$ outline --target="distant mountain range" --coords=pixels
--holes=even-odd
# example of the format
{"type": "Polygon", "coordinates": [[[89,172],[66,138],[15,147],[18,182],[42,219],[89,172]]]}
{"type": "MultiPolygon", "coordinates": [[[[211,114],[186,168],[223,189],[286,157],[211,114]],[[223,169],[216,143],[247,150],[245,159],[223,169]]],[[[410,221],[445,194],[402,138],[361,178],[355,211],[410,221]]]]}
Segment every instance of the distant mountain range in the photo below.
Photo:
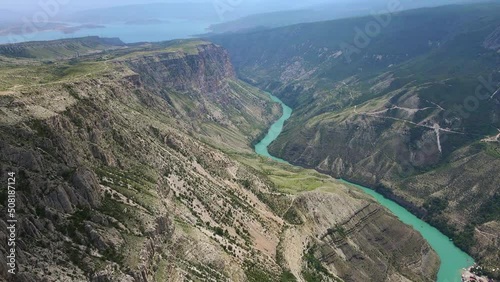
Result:
{"type": "MultiPolygon", "coordinates": [[[[328,3],[304,5],[303,9],[269,12],[250,15],[233,20],[212,25],[210,31],[214,33],[219,33],[245,31],[256,29],[271,28],[301,23],[314,22],[367,15],[373,13],[383,13],[387,9],[388,1],[369,1],[361,0],[359,1],[332,3],[328,3]]],[[[402,10],[407,10],[424,7],[429,7],[452,4],[463,3],[486,2],[479,0],[451,0],[433,1],[429,0],[415,1],[403,0],[398,2],[402,10]]]]}
{"type": "Polygon", "coordinates": [[[219,21],[219,17],[212,3],[195,3],[187,2],[185,3],[164,3],[144,4],[130,5],[80,11],[74,13],[65,19],[73,21],[71,22],[102,24],[118,22],[123,22],[138,21],[152,19],[166,20],[173,19],[195,20],[215,22],[219,21]]]}

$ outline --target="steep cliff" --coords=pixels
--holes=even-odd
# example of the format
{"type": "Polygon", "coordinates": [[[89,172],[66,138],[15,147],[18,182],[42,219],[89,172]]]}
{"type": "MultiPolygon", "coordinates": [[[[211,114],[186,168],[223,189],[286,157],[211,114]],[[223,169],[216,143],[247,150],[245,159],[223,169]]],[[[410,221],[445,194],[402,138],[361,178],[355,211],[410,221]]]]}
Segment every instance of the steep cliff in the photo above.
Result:
{"type": "Polygon", "coordinates": [[[235,79],[235,74],[226,51],[212,44],[206,44],[202,45],[198,45],[193,53],[175,52],[146,54],[135,58],[126,59],[126,63],[136,72],[140,74],[146,74],[143,80],[144,84],[148,86],[160,86],[182,92],[197,90],[207,94],[211,94],[224,89],[227,85],[227,79],[235,79]]]}

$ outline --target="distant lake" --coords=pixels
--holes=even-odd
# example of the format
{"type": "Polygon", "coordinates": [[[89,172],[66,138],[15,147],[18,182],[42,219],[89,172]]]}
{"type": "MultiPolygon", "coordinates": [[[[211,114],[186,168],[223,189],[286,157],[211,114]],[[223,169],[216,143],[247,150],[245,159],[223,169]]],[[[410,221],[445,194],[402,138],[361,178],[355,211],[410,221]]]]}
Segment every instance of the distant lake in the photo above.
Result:
{"type": "MultiPolygon", "coordinates": [[[[171,20],[163,22],[156,22],[144,24],[140,23],[129,24],[125,23],[103,25],[98,28],[83,28],[70,33],[64,33],[63,31],[55,30],[43,31],[24,35],[0,36],[0,44],[12,43],[12,37],[19,42],[30,41],[40,41],[89,36],[112,37],[118,37],[126,43],[142,42],[147,41],[152,42],[191,37],[197,34],[205,33],[207,28],[214,22],[207,22],[187,20],[171,20]]],[[[78,26],[78,24],[70,24],[73,26],[78,26]]]]}

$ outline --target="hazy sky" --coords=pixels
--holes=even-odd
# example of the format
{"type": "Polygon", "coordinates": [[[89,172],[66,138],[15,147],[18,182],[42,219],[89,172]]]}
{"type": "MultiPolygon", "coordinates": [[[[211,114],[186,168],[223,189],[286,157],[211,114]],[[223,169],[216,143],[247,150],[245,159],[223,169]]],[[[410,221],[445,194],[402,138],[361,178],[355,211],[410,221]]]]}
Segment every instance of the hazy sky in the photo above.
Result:
{"type": "Polygon", "coordinates": [[[301,8],[311,6],[320,3],[331,3],[352,2],[363,1],[361,0],[190,0],[186,1],[176,0],[87,0],[83,1],[79,0],[1,0],[0,10],[3,9],[17,11],[35,11],[40,9],[40,3],[47,3],[52,2],[67,3],[60,6],[63,11],[87,10],[88,9],[135,4],[156,3],[165,2],[163,3],[176,2],[205,2],[222,4],[233,3],[240,8],[255,8],[264,6],[280,10],[285,10],[293,8],[301,8]]]}
{"type": "MultiPolygon", "coordinates": [[[[25,10],[33,10],[39,8],[41,4],[39,3],[45,3],[56,2],[60,3],[63,8],[69,7],[72,9],[85,9],[103,7],[115,6],[133,4],[166,2],[170,1],[152,0],[108,0],[104,1],[100,0],[87,0],[85,1],[77,0],[16,0],[2,0],[2,8],[5,9],[20,11],[25,10]]],[[[200,2],[198,1],[189,1],[192,2],[200,2]]]]}
{"type": "MultiPolygon", "coordinates": [[[[0,0],[0,9],[14,10],[18,11],[33,10],[39,9],[41,3],[57,2],[61,3],[65,3],[61,8],[72,10],[86,9],[125,5],[134,4],[154,3],[163,2],[196,2],[227,3],[237,3],[236,6],[246,7],[263,5],[268,6],[276,6],[296,8],[311,6],[320,3],[340,3],[345,2],[349,3],[356,2],[362,2],[367,0],[87,0],[83,1],[79,0],[0,0]]],[[[461,2],[461,0],[449,1],[451,0],[436,0],[431,2],[461,2]]],[[[412,2],[426,2],[421,0],[406,0],[412,2]]],[[[387,2],[389,0],[383,0],[387,2]]]]}
{"type": "Polygon", "coordinates": [[[347,0],[306,0],[308,1],[300,0],[191,0],[187,1],[171,0],[88,0],[84,1],[78,0],[1,0],[1,5],[0,9],[3,9],[19,11],[34,10],[39,9],[40,5],[39,3],[47,3],[51,2],[68,3],[60,6],[64,9],[74,10],[126,5],[133,4],[155,3],[162,2],[195,2],[230,3],[238,3],[238,6],[260,5],[264,3],[268,5],[288,7],[298,7],[312,5],[319,3],[330,2],[342,2],[347,0]]]}
{"type": "Polygon", "coordinates": [[[202,2],[214,5],[214,9],[206,12],[224,11],[225,20],[229,20],[252,14],[275,11],[305,8],[318,4],[327,3],[338,3],[346,1],[367,1],[365,0],[188,0],[184,1],[180,0],[87,0],[83,1],[79,0],[0,0],[0,22],[18,21],[25,18],[31,18],[45,10],[43,7],[50,6],[49,10],[54,11],[54,8],[47,3],[61,3],[51,20],[67,20],[73,13],[77,11],[135,4],[162,3],[185,3],[202,2]]]}
{"type": "MultiPolygon", "coordinates": [[[[68,15],[78,10],[86,10],[88,9],[135,4],[181,2],[207,2],[216,5],[232,5],[231,10],[234,16],[238,17],[250,14],[272,11],[307,8],[321,4],[348,3],[352,5],[361,2],[367,2],[371,4],[375,2],[388,3],[390,0],[292,0],[184,0],[89,0],[82,1],[80,0],[0,0],[0,22],[4,19],[8,18],[34,15],[38,11],[43,11],[42,5],[49,3],[60,3],[57,15],[68,15]],[[17,12],[19,13],[9,13],[5,10],[17,12]]],[[[447,4],[451,2],[472,1],[475,0],[400,0],[401,2],[418,3],[434,3],[432,4],[442,3],[447,4]]],[[[366,4],[359,4],[362,6],[366,4]]]]}

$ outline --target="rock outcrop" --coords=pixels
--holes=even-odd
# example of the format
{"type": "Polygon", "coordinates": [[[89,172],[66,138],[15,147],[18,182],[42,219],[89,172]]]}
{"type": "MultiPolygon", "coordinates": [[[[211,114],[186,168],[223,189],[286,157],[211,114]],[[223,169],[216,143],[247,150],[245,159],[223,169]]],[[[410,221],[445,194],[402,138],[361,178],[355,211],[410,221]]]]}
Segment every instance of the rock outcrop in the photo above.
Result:
{"type": "Polygon", "coordinates": [[[213,44],[204,44],[193,47],[195,49],[192,54],[181,51],[147,55],[132,59],[126,62],[134,71],[140,75],[145,85],[151,85],[160,84],[164,87],[180,92],[195,91],[200,91],[206,94],[215,93],[222,90],[227,86],[227,79],[235,79],[235,74],[226,50],[213,44]]]}

